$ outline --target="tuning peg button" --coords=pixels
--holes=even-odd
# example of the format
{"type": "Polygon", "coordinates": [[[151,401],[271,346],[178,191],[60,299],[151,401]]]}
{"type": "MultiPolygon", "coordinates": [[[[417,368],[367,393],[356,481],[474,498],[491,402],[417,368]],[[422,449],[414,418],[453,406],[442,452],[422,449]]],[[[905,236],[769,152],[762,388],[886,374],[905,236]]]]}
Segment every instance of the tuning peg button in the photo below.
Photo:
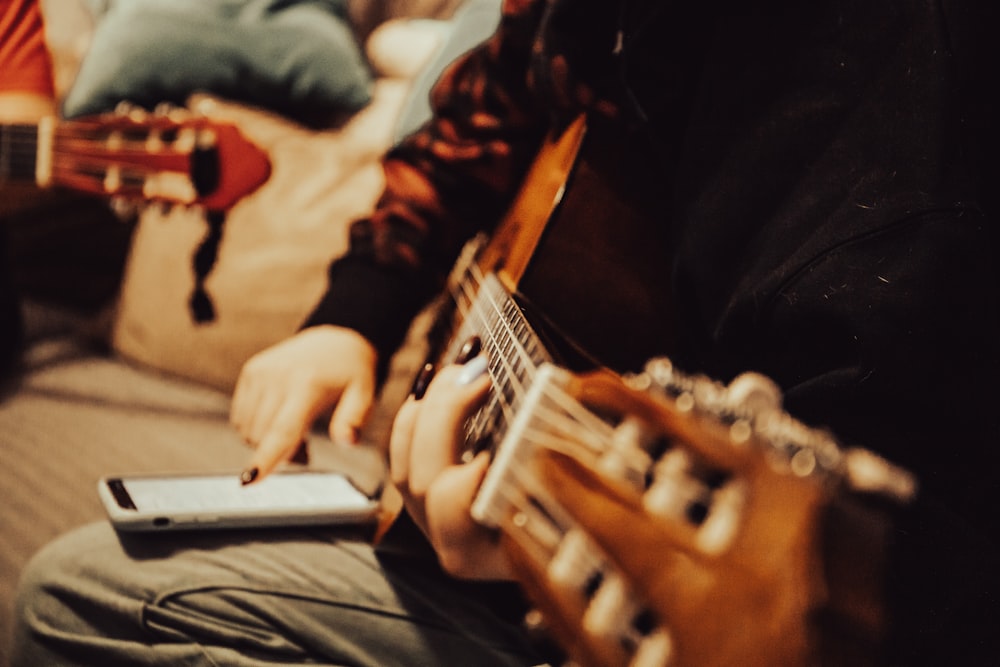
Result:
{"type": "Polygon", "coordinates": [[[132,121],[137,122],[143,122],[148,118],[149,112],[137,105],[128,101],[121,101],[116,106],[114,110],[114,114],[120,117],[127,118],[132,121]]]}
{"type": "Polygon", "coordinates": [[[162,102],[155,107],[153,112],[156,116],[166,118],[176,123],[181,123],[195,116],[188,110],[183,107],[167,102],[162,102]]]}

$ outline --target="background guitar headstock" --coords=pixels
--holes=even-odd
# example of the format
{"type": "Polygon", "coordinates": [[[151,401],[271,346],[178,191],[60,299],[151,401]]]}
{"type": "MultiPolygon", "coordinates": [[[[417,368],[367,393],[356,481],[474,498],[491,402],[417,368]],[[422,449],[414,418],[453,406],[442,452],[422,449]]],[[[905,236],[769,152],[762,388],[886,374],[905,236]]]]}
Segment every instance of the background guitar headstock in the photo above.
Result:
{"type": "Polygon", "coordinates": [[[266,181],[270,174],[270,160],[260,148],[246,139],[234,124],[195,115],[182,109],[165,109],[151,113],[135,108],[122,107],[117,112],[73,120],[48,119],[38,126],[36,180],[40,186],[56,185],[97,195],[139,201],[156,201],[174,204],[202,206],[208,210],[226,210],[266,181]]]}
{"type": "Polygon", "coordinates": [[[473,511],[477,519],[499,528],[521,580],[550,631],[576,663],[590,667],[618,665],[801,665],[823,655],[825,665],[874,663],[883,623],[879,581],[887,518],[874,506],[859,500],[864,495],[907,501],[915,491],[911,476],[864,450],[844,448],[824,431],[807,427],[783,412],[776,387],[760,375],[742,376],[726,387],[702,377],[681,375],[662,359],[651,363],[644,374],[625,379],[606,372],[579,377],[550,366],[542,370],[494,461],[473,511]],[[851,561],[847,568],[834,561],[846,554],[851,561]],[[827,652],[836,644],[838,658],[827,652]]]}

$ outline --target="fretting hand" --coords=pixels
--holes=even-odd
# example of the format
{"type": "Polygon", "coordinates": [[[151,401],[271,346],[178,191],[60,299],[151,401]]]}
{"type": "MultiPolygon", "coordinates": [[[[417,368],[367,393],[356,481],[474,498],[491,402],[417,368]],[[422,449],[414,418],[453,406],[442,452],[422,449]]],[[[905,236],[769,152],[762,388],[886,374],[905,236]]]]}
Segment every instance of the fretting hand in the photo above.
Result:
{"type": "Polygon", "coordinates": [[[486,357],[478,356],[464,364],[454,364],[443,368],[426,387],[420,386],[404,403],[397,415],[390,440],[390,471],[392,481],[400,492],[408,512],[430,540],[444,569],[455,576],[472,579],[507,579],[510,575],[505,554],[499,546],[494,532],[476,523],[470,515],[470,507],[489,464],[489,456],[484,452],[466,464],[462,462],[464,442],[463,425],[485,398],[490,385],[489,377],[484,373],[486,357]]]}

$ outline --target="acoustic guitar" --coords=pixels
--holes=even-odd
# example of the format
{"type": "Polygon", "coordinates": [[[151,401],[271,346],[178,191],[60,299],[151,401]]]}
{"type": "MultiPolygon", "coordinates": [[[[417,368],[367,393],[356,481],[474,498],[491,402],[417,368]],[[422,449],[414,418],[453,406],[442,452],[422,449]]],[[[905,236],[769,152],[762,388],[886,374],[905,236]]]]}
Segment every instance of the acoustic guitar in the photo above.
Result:
{"type": "Polygon", "coordinates": [[[619,370],[669,338],[667,290],[650,293],[647,286],[665,282],[655,266],[658,228],[629,205],[628,193],[590,160],[619,150],[618,142],[591,143],[582,117],[544,145],[508,215],[492,235],[469,243],[451,275],[431,357],[437,363],[449,362],[473,334],[482,340],[492,386],[484,406],[465,424],[467,452],[492,451],[494,457],[472,509],[475,520],[498,530],[542,623],[575,663],[589,667],[685,665],[788,665],[809,663],[819,652],[830,665],[872,663],[883,622],[879,594],[879,558],[889,520],[875,499],[905,503],[916,492],[913,477],[866,450],[842,446],[831,434],[796,421],[782,409],[780,391],[768,378],[749,372],[725,386],[706,377],[682,373],[662,356],[633,373],[619,370]],[[629,517],[608,534],[592,534],[585,519],[602,515],[609,507],[629,517]],[[586,297],[575,301],[565,296],[572,289],[586,297]],[[631,224],[605,224],[627,215],[631,224]],[[552,269],[553,256],[564,262],[552,269]]]}
{"type": "Polygon", "coordinates": [[[60,187],[99,196],[205,207],[207,211],[224,211],[265,182],[270,174],[270,160],[261,149],[246,139],[235,125],[194,115],[178,108],[152,114],[135,108],[123,107],[120,111],[74,120],[47,117],[36,124],[0,124],[0,184],[7,180],[30,182],[41,188],[60,187]]]}

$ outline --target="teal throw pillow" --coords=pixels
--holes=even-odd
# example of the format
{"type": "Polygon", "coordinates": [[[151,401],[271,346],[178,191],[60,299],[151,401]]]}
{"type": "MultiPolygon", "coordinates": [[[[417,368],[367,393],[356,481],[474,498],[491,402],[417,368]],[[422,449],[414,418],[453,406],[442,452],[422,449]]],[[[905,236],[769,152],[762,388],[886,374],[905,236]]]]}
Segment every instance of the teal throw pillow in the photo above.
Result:
{"type": "Polygon", "coordinates": [[[267,108],[312,126],[324,126],[345,112],[354,112],[370,102],[372,75],[347,17],[346,0],[111,0],[98,16],[91,46],[64,101],[63,114],[70,118],[111,110],[122,100],[150,109],[163,101],[181,106],[192,92],[201,91],[267,108]]]}

